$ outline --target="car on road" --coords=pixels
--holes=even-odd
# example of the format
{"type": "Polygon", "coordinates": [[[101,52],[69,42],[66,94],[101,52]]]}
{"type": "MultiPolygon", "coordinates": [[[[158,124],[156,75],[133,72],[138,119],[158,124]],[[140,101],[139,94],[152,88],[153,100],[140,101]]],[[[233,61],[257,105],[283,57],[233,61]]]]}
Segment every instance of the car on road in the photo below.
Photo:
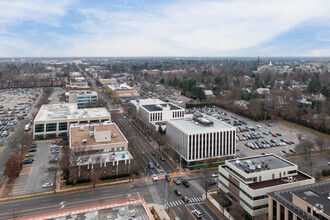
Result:
{"type": "Polygon", "coordinates": [[[289,151],[293,153],[297,153],[296,152],[293,148],[290,148],[289,151]]]}
{"type": "Polygon", "coordinates": [[[174,192],[177,196],[181,196],[183,194],[181,192],[176,189],[175,188],[174,192]]]}
{"type": "Polygon", "coordinates": [[[202,217],[202,213],[199,211],[195,209],[196,210],[193,210],[191,211],[197,219],[201,219],[202,217]]]}
{"type": "Polygon", "coordinates": [[[180,185],[181,183],[180,179],[176,178],[174,178],[174,181],[176,185],[180,185]]]}
{"type": "Polygon", "coordinates": [[[153,180],[155,181],[159,180],[158,179],[157,175],[153,174],[152,177],[153,180]]]}
{"type": "Polygon", "coordinates": [[[212,177],[218,177],[218,173],[214,173],[213,172],[212,177]]]}
{"type": "Polygon", "coordinates": [[[38,150],[34,149],[31,149],[27,152],[31,153],[32,152],[36,152],[38,150]]]}
{"type": "Polygon", "coordinates": [[[161,161],[165,162],[163,161],[165,161],[164,157],[161,157],[161,161]]]}
{"type": "Polygon", "coordinates": [[[25,159],[23,162],[23,164],[29,164],[33,163],[34,159],[25,159]]]}
{"type": "Polygon", "coordinates": [[[151,154],[154,156],[156,156],[156,153],[153,151],[151,154]]]}
{"type": "Polygon", "coordinates": [[[158,162],[153,163],[155,164],[155,167],[159,168],[160,166],[158,162]]]}
{"type": "Polygon", "coordinates": [[[30,152],[32,153],[28,153],[24,156],[29,157],[33,157],[34,155],[34,153],[30,152]]]}
{"type": "Polygon", "coordinates": [[[214,180],[209,180],[208,182],[209,186],[211,186],[216,185],[216,181],[214,180]]]}
{"type": "Polygon", "coordinates": [[[154,166],[152,162],[150,162],[149,161],[148,166],[150,169],[154,169],[154,166]]]}
{"type": "Polygon", "coordinates": [[[53,183],[47,182],[48,183],[44,183],[42,186],[42,188],[48,188],[53,186],[53,183]]]}
{"type": "Polygon", "coordinates": [[[182,200],[186,203],[189,203],[189,198],[184,196],[182,196],[182,200]]]}
{"type": "Polygon", "coordinates": [[[185,187],[189,187],[189,182],[187,180],[183,180],[182,183],[185,187]]]}

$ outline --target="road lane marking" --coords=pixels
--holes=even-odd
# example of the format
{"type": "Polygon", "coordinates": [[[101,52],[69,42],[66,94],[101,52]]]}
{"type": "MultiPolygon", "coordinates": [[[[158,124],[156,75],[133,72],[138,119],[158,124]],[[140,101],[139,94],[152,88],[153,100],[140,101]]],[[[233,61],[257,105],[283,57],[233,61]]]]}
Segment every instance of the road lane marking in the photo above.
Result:
{"type": "MultiPolygon", "coordinates": [[[[112,198],[116,197],[125,196],[128,194],[122,194],[120,195],[110,196],[99,198],[92,199],[79,201],[75,202],[68,203],[65,205],[69,205],[74,204],[87,202],[94,201],[102,199],[112,198]]],[[[43,209],[52,208],[60,206],[61,205],[49,205],[51,206],[47,206],[35,208],[23,210],[17,211],[14,213],[19,213],[31,211],[35,210],[39,210],[43,209]]],[[[12,214],[12,212],[7,212],[9,213],[0,213],[0,216],[5,215],[12,214]]]]}
{"type": "MultiPolygon", "coordinates": [[[[187,209],[194,219],[195,220],[197,220],[190,210],[189,210],[187,206],[184,207],[187,209]]],[[[211,219],[212,219],[212,218],[211,217],[211,219]]]]}

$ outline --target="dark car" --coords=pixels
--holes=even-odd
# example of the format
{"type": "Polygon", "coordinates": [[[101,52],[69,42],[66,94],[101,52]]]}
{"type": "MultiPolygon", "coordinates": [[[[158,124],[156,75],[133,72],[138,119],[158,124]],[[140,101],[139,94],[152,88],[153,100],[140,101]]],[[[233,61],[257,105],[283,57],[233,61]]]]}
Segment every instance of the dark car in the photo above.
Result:
{"type": "Polygon", "coordinates": [[[161,167],[160,166],[158,162],[156,162],[154,163],[157,168],[161,167]]]}
{"type": "Polygon", "coordinates": [[[186,203],[189,203],[189,198],[184,196],[182,196],[182,200],[186,203]]]}
{"type": "Polygon", "coordinates": [[[169,183],[171,181],[171,177],[167,174],[166,173],[165,178],[169,183]]]}
{"type": "Polygon", "coordinates": [[[155,156],[156,156],[156,153],[155,152],[151,152],[152,155],[155,156]]]}
{"type": "Polygon", "coordinates": [[[189,182],[187,180],[183,180],[182,183],[185,187],[189,187],[189,182]]]}
{"type": "Polygon", "coordinates": [[[174,192],[177,196],[181,196],[183,194],[181,192],[176,189],[175,188],[174,192]]]}
{"type": "Polygon", "coordinates": [[[279,133],[276,133],[277,136],[283,136],[279,133]]]}
{"type": "Polygon", "coordinates": [[[161,161],[165,161],[164,157],[161,157],[161,161]]]}
{"type": "Polygon", "coordinates": [[[150,161],[148,165],[150,169],[153,169],[154,167],[153,163],[151,162],[150,161]]]}
{"type": "Polygon", "coordinates": [[[34,159],[25,159],[23,162],[23,164],[29,164],[33,163],[34,159]]]}
{"type": "Polygon", "coordinates": [[[211,180],[208,182],[209,186],[211,186],[216,185],[216,181],[215,180],[211,180]]]}
{"type": "Polygon", "coordinates": [[[38,150],[34,149],[31,149],[27,152],[36,152],[38,150]]]}
{"type": "Polygon", "coordinates": [[[48,167],[49,172],[50,171],[57,170],[59,168],[55,165],[52,165],[48,167]]]}

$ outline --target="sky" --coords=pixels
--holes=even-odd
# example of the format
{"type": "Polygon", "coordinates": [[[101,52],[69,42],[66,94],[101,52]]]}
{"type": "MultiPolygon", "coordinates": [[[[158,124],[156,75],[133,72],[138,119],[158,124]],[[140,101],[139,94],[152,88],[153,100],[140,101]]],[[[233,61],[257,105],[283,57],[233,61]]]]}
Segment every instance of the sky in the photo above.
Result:
{"type": "Polygon", "coordinates": [[[205,57],[214,56],[330,56],[330,0],[195,0],[77,0],[0,0],[0,57],[108,57],[171,56],[175,57],[182,56],[186,57],[197,56],[205,57]]]}

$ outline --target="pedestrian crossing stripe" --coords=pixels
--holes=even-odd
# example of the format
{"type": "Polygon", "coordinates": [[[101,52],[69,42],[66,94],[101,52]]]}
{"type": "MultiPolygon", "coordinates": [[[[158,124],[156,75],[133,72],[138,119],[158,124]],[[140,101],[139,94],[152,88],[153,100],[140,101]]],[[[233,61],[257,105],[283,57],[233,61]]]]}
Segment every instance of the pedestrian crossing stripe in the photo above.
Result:
{"type": "MultiPolygon", "coordinates": [[[[177,201],[173,201],[169,202],[166,206],[166,202],[164,205],[167,207],[172,207],[182,205],[185,203],[181,200],[175,200],[177,201]]],[[[190,203],[189,201],[190,205],[192,203],[197,203],[202,202],[204,201],[200,198],[202,197],[193,197],[195,198],[190,198],[190,203]]]]}

